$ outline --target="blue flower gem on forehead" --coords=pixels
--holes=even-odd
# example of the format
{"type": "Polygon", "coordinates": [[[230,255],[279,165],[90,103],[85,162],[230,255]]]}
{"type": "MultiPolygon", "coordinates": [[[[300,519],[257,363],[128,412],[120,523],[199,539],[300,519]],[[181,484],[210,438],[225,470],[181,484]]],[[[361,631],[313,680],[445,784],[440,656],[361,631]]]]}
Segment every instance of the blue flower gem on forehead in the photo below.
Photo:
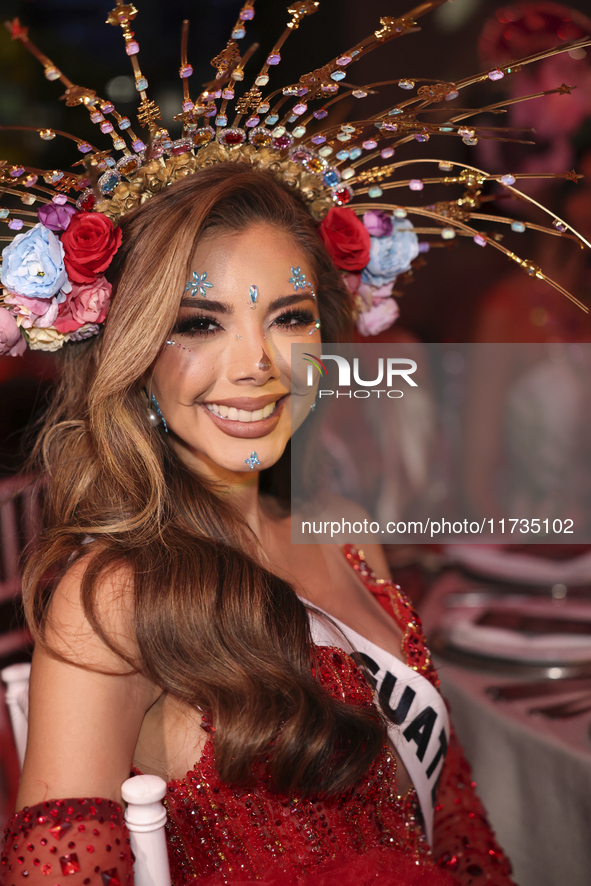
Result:
{"type": "Polygon", "coordinates": [[[301,267],[292,267],[291,270],[293,276],[289,278],[289,283],[293,284],[295,293],[299,289],[303,290],[308,286],[314,299],[316,298],[312,284],[307,281],[304,272],[302,272],[301,267]]]}
{"type": "Polygon", "coordinates": [[[294,288],[296,292],[300,289],[305,289],[308,284],[306,280],[305,275],[301,270],[301,267],[292,267],[291,269],[293,277],[289,278],[289,283],[293,284],[294,288]]]}
{"type": "Polygon", "coordinates": [[[252,451],[248,459],[244,459],[245,463],[249,466],[252,471],[255,467],[260,465],[260,461],[257,455],[256,451],[252,451]]]}
{"type": "Polygon", "coordinates": [[[194,297],[198,295],[205,297],[207,297],[207,289],[213,288],[213,283],[207,280],[207,272],[200,274],[194,271],[192,275],[192,279],[188,281],[184,290],[190,292],[191,296],[194,297]]]}

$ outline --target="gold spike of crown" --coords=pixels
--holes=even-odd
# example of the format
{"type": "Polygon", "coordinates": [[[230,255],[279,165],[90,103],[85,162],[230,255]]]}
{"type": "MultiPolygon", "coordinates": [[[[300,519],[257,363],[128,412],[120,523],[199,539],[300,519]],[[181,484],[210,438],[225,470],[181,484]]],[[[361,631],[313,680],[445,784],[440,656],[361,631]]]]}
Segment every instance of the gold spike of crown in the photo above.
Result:
{"type": "MultiPolygon", "coordinates": [[[[302,75],[296,83],[265,93],[286,39],[318,8],[319,0],[298,0],[289,5],[287,25],[249,86],[243,80],[255,46],[241,53],[240,44],[255,13],[255,0],[245,0],[226,46],[211,62],[216,75],[193,100],[188,86],[193,70],[187,58],[188,21],[183,23],[179,74],[183,91],[180,111],[174,119],[182,123],[182,135],[174,140],[161,124],[160,108],[148,97],[148,83],[139,66],[139,45],[131,26],[139,12],[133,4],[118,0],[106,23],[121,28],[139,99],[137,122],[149,137],[138,137],[129,119],[91,89],[74,84],[32,43],[18,19],[6,24],[13,40],[19,40],[43,65],[46,79],[62,81],[66,106],[85,106],[93,123],[113,142],[106,151],[68,133],[35,127],[0,127],[37,131],[43,140],[61,136],[73,141],[84,158],[72,164],[81,171],[39,170],[0,161],[0,217],[13,232],[39,227],[35,211],[1,205],[2,197],[20,194],[23,205],[56,203],[78,213],[99,212],[115,226],[122,216],[174,181],[213,163],[241,161],[273,172],[301,195],[315,219],[330,227],[329,213],[347,207],[359,216],[375,208],[389,213],[391,236],[407,237],[407,264],[396,273],[407,272],[418,251],[417,234],[437,237],[438,243],[459,236],[472,238],[479,246],[491,245],[528,269],[528,264],[502,245],[499,232],[488,233],[475,225],[492,218],[479,212],[485,182],[496,182],[515,194],[518,174],[491,175],[473,166],[431,157],[388,162],[397,148],[412,141],[426,143],[435,134],[454,135],[468,145],[475,145],[482,131],[472,120],[475,114],[501,106],[455,110],[453,103],[463,89],[475,83],[500,80],[518,67],[576,47],[591,45],[591,40],[579,40],[453,83],[435,80],[400,79],[362,87],[347,84],[348,68],[378,46],[416,30],[418,20],[447,0],[429,0],[399,18],[382,17],[377,28],[365,39],[320,68],[302,75]],[[342,98],[363,99],[379,87],[398,86],[405,98],[368,117],[337,123],[332,112],[342,98]],[[458,185],[462,192],[457,199],[421,206],[384,201],[384,192],[400,188],[416,193],[437,182],[458,185]],[[436,175],[424,178],[400,176],[416,163],[432,165],[436,175]],[[409,214],[426,220],[432,227],[413,228],[409,214]],[[436,124],[426,116],[435,107],[439,115],[436,124]]],[[[12,312],[29,346],[54,350],[70,338],[81,338],[96,332],[103,318],[52,336],[47,312],[40,319],[15,301],[14,277],[9,275],[5,250],[3,270],[4,308],[12,312]]],[[[356,304],[361,312],[372,308],[372,291],[384,299],[383,279],[360,267],[365,287],[356,304]]],[[[560,218],[547,231],[555,236],[570,236],[591,245],[560,218]]],[[[509,132],[485,126],[486,137],[512,138],[509,132]]],[[[539,271],[543,278],[586,311],[585,306],[539,271]]],[[[60,306],[69,301],[64,287],[52,297],[60,306]]],[[[67,247],[66,229],[49,229],[67,247]]],[[[63,321],[65,309],[58,306],[58,327],[74,326],[63,321]]],[[[563,84],[550,92],[566,93],[572,88],[563,84]]],[[[576,172],[548,175],[576,179],[576,172]]],[[[0,352],[7,350],[0,327],[0,352]]],[[[511,219],[499,219],[503,224],[523,225],[511,219]]],[[[82,285],[68,274],[68,284],[82,285]]],[[[16,292],[25,300],[33,296],[16,292]]]]}

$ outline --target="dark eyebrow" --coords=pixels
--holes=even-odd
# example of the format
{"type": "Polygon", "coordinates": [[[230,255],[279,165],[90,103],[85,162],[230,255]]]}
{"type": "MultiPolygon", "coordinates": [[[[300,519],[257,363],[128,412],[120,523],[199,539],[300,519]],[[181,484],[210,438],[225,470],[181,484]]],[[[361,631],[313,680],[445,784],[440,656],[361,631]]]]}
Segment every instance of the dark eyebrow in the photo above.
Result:
{"type": "Polygon", "coordinates": [[[303,300],[308,300],[315,303],[315,299],[310,291],[303,291],[295,294],[281,297],[276,299],[270,303],[268,310],[272,311],[290,306],[303,300]]]}
{"type": "Polygon", "coordinates": [[[180,308],[192,308],[226,314],[233,314],[233,308],[226,303],[208,298],[201,298],[189,296],[185,296],[181,299],[180,308]]]}
{"type": "MultiPolygon", "coordinates": [[[[202,298],[185,296],[181,299],[180,308],[191,308],[219,313],[228,315],[233,313],[233,308],[225,302],[217,301],[206,297],[202,298]]],[[[277,298],[268,307],[269,312],[288,307],[303,300],[315,301],[311,293],[307,290],[277,298]]]]}

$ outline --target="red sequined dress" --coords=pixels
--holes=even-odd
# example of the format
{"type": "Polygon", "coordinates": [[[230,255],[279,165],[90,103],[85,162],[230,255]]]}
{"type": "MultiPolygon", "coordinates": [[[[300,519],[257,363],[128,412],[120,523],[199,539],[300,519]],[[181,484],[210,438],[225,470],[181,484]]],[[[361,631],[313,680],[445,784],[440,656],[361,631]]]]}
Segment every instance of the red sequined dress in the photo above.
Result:
{"type": "MultiPolygon", "coordinates": [[[[441,779],[436,810],[435,865],[419,823],[416,795],[412,789],[402,798],[396,790],[396,759],[385,745],[359,785],[338,797],[279,795],[271,790],[264,760],[257,765],[255,789],[236,789],[221,782],[215,768],[214,750],[215,734],[213,729],[198,764],[185,778],[169,782],[167,795],[169,856],[173,886],[243,886],[254,881],[264,886],[379,886],[452,886],[484,883],[508,886],[510,866],[497,845],[473,788],[469,770],[457,745],[452,742],[441,779]]],[[[107,800],[52,800],[17,813],[7,827],[0,880],[6,886],[133,886],[133,875],[129,841],[119,806],[107,800]]],[[[356,548],[346,547],[345,554],[365,584],[401,626],[407,663],[436,684],[437,678],[422,636],[419,619],[396,586],[376,579],[356,548]]],[[[331,695],[357,705],[373,705],[372,690],[351,658],[335,647],[316,648],[316,677],[331,695]]]]}

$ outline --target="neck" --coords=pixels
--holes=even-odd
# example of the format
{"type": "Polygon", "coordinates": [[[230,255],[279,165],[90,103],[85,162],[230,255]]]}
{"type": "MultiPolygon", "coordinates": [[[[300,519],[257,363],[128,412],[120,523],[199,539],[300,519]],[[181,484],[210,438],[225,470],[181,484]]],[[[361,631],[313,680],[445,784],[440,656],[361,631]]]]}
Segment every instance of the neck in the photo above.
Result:
{"type": "Polygon", "coordinates": [[[259,471],[230,471],[201,455],[198,457],[174,440],[171,442],[180,457],[190,469],[204,476],[215,485],[218,495],[229,501],[234,509],[260,540],[262,538],[263,524],[264,520],[259,492],[259,471]]]}

